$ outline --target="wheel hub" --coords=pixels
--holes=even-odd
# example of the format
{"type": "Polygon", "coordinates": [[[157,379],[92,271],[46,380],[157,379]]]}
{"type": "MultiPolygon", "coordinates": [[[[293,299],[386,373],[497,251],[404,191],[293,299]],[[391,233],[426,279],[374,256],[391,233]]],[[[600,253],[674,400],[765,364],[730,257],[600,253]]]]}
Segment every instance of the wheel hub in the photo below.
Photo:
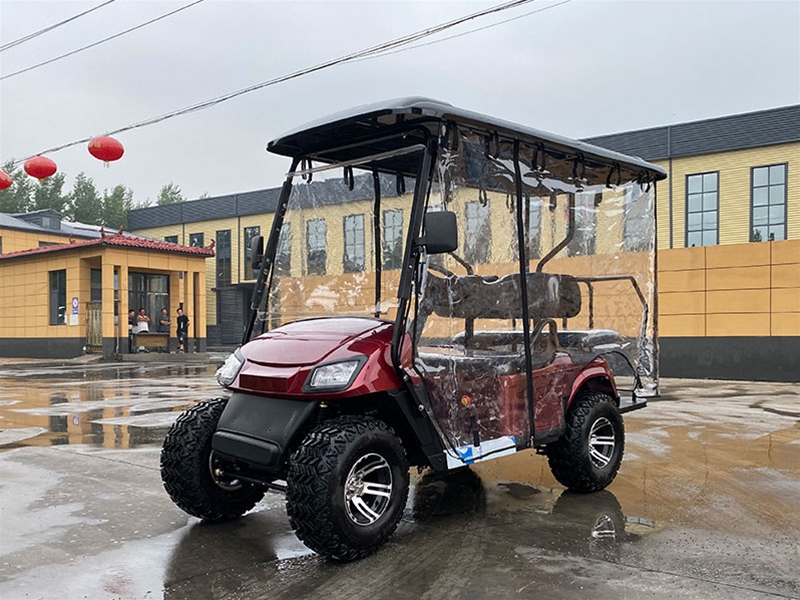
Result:
{"type": "Polygon", "coordinates": [[[390,503],[392,495],[392,476],[391,467],[383,456],[375,453],[371,453],[361,457],[353,466],[347,477],[344,488],[344,494],[345,506],[348,516],[356,525],[365,526],[375,523],[386,511],[390,503]]]}
{"type": "Polygon", "coordinates": [[[605,417],[600,417],[591,425],[589,436],[588,449],[591,462],[596,467],[601,469],[607,466],[610,462],[614,454],[616,443],[615,431],[611,422],[605,417]]]}

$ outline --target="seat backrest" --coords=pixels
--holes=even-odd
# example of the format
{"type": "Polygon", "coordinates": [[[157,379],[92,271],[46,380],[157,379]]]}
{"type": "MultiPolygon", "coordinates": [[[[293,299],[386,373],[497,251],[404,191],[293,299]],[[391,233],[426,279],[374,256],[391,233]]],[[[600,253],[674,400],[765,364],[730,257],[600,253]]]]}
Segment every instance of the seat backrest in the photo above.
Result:
{"type": "MultiPolygon", "coordinates": [[[[511,274],[500,278],[471,275],[442,278],[435,276],[429,276],[425,299],[437,316],[468,319],[518,319],[523,317],[519,274],[511,274]]],[[[570,318],[579,314],[581,307],[581,294],[578,284],[571,275],[540,273],[527,273],[528,301],[529,317],[536,319],[549,318],[570,318]]]]}

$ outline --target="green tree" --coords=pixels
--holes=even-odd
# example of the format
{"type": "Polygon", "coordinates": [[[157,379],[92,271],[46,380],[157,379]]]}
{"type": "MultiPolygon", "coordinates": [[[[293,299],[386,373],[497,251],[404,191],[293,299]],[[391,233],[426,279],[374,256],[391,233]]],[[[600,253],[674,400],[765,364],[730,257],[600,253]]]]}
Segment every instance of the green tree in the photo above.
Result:
{"type": "Polygon", "coordinates": [[[13,214],[27,212],[29,209],[33,192],[34,183],[30,177],[20,168],[15,165],[13,159],[6,161],[1,169],[11,176],[13,182],[12,186],[4,190],[0,190],[0,213],[8,213],[13,214]]]}
{"type": "Polygon", "coordinates": [[[169,183],[161,188],[156,204],[160,206],[182,202],[185,200],[179,187],[172,182],[169,183]]]}
{"type": "Polygon", "coordinates": [[[106,227],[116,229],[120,227],[127,228],[128,216],[129,211],[133,208],[133,191],[122,185],[117,185],[112,189],[110,193],[106,189],[103,199],[103,219],[106,227]]]}
{"type": "Polygon", "coordinates": [[[69,195],[64,195],[62,191],[65,181],[65,177],[64,173],[56,173],[56,174],[43,180],[40,184],[35,186],[32,205],[28,209],[32,211],[36,210],[51,209],[62,214],[70,214],[69,195]]]}
{"type": "Polygon", "coordinates": [[[77,222],[95,225],[103,224],[103,213],[104,203],[98,192],[92,179],[81,172],[76,177],[70,197],[71,209],[71,218],[77,222]]]}

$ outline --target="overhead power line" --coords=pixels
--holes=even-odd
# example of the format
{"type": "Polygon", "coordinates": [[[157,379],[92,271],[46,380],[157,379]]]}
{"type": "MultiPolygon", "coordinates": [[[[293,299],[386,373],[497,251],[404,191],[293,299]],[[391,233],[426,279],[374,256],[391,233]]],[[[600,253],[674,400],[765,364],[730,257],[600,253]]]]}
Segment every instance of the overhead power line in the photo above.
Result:
{"type": "Polygon", "coordinates": [[[444,42],[511,22],[572,2],[574,0],[562,0],[559,2],[546,6],[506,19],[459,33],[438,39],[390,51],[383,52],[362,58],[357,60],[368,60],[429,46],[444,42]]]}
{"type": "MultiPolygon", "coordinates": [[[[182,115],[202,110],[242,95],[341,64],[376,55],[380,55],[457,26],[465,22],[528,4],[535,0],[514,0],[474,13],[410,34],[306,68],[223,95],[110,131],[104,132],[109,136],[148,126],[182,115]]],[[[32,156],[55,152],[91,141],[91,136],[47,149],[32,156]]],[[[528,16],[542,10],[532,11],[523,16],[528,16]]],[[[28,157],[14,162],[16,164],[24,162],[28,157]]],[[[493,25],[498,25],[514,19],[509,19],[493,25]]],[[[564,4],[570,0],[565,0],[558,4],[564,4]]]]}
{"type": "Polygon", "coordinates": [[[13,41],[0,46],[0,52],[7,50],[37,37],[64,25],[116,1],[117,0],[108,0],[103,3],[64,20],[27,35],[13,41]]]}
{"type": "Polygon", "coordinates": [[[6,75],[0,76],[0,80],[4,80],[49,64],[99,45],[137,30],[180,12],[198,4],[206,0],[195,0],[194,2],[128,29],[93,43],[42,62],[6,75]]]}

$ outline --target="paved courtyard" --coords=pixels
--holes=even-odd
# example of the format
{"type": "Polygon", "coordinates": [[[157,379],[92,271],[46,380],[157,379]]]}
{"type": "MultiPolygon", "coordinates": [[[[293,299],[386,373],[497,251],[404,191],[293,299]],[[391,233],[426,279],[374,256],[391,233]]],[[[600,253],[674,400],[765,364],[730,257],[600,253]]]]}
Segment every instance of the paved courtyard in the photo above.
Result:
{"type": "Polygon", "coordinates": [[[664,380],[662,397],[643,410],[626,415],[627,446],[620,474],[606,492],[588,495],[566,494],[550,475],[545,459],[530,452],[490,462],[445,478],[413,472],[413,487],[402,523],[389,544],[373,556],[352,564],[336,564],[312,554],[296,539],[288,524],[282,496],[270,492],[252,512],[236,522],[208,525],[186,515],[173,505],[161,486],[158,463],[161,440],[181,409],[218,393],[213,365],[144,363],[51,365],[34,362],[0,365],[0,599],[34,599],[336,599],[639,598],[800,598],[800,396],[798,385],[686,380],[664,380]]]}

